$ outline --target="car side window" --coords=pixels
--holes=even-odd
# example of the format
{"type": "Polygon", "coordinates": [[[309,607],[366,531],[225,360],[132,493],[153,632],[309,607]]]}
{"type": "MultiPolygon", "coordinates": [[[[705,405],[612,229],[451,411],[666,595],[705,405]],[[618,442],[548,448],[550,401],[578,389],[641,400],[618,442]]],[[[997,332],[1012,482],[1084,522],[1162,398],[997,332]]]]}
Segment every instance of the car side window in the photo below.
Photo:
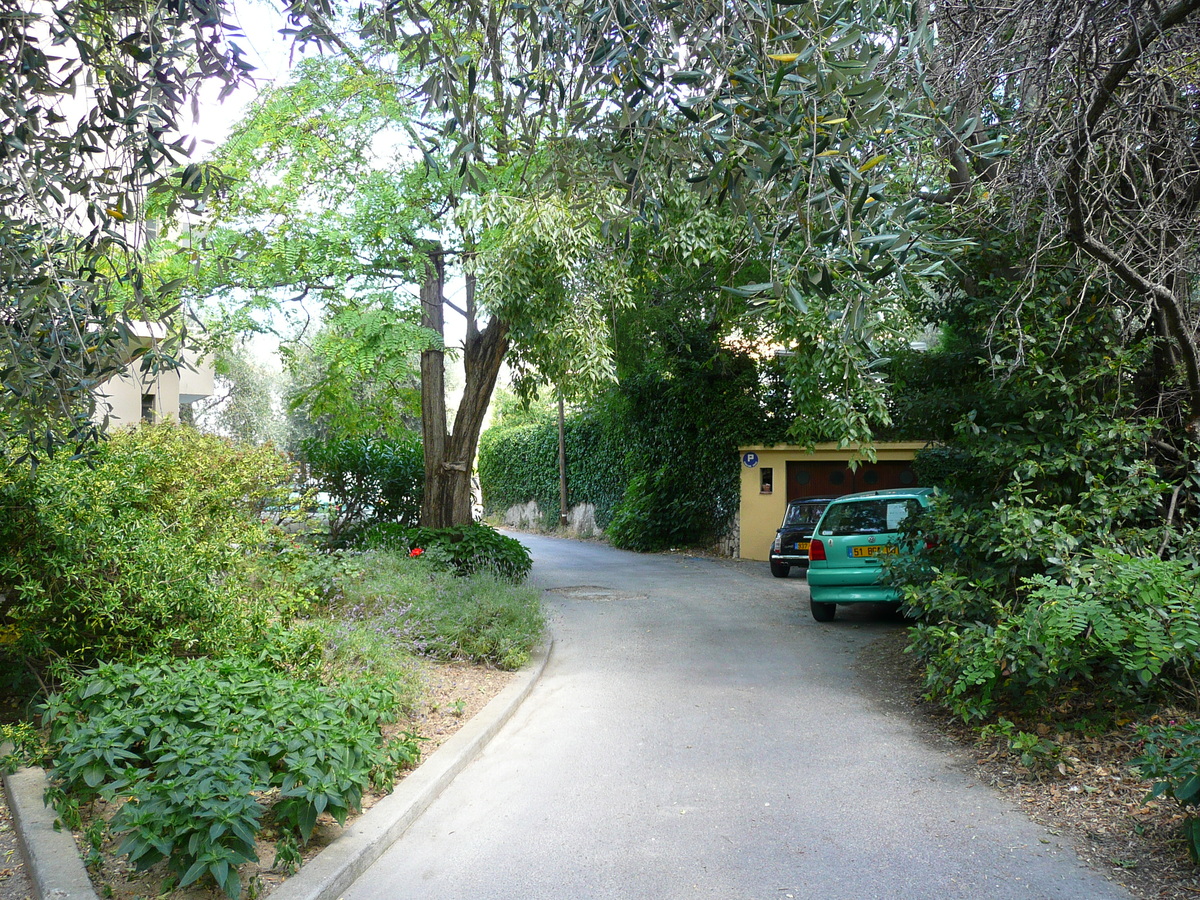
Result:
{"type": "Polygon", "coordinates": [[[887,531],[897,531],[901,522],[917,511],[913,508],[919,506],[918,502],[911,500],[901,500],[888,503],[886,512],[887,526],[887,531]]]}

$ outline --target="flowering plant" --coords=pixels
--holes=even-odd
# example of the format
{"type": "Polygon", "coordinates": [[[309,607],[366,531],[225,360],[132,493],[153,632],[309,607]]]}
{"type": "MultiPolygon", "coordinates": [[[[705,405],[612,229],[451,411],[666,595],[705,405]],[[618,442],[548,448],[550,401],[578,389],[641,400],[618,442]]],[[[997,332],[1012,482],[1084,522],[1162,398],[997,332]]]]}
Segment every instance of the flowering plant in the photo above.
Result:
{"type": "Polygon", "coordinates": [[[411,550],[409,554],[409,558],[416,558],[421,556],[424,552],[423,548],[416,547],[411,550]]]}

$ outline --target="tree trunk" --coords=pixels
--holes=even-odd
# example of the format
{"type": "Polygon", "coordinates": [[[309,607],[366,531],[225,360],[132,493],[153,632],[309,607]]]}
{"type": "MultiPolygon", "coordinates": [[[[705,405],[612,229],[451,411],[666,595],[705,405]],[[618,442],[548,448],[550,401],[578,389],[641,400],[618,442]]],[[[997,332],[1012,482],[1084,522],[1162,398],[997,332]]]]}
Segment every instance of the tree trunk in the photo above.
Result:
{"type": "MultiPolygon", "coordinates": [[[[453,433],[447,432],[444,380],[444,352],[439,348],[422,354],[422,412],[425,470],[421,523],[424,527],[445,528],[469,523],[473,520],[471,504],[471,473],[484,420],[503,360],[509,345],[507,324],[493,318],[482,332],[477,328],[474,317],[475,276],[469,275],[467,279],[468,328],[464,349],[465,383],[464,394],[455,418],[453,433]]],[[[440,247],[431,254],[421,295],[424,325],[444,335],[444,261],[440,247]]]]}
{"type": "Polygon", "coordinates": [[[421,388],[422,430],[424,457],[424,480],[420,523],[428,527],[444,527],[449,524],[441,514],[441,499],[444,489],[439,476],[446,460],[448,438],[445,401],[444,342],[444,287],[445,274],[444,253],[439,243],[430,249],[426,263],[425,279],[420,292],[422,311],[422,325],[436,332],[443,340],[438,346],[424,351],[421,357],[421,388]]]}

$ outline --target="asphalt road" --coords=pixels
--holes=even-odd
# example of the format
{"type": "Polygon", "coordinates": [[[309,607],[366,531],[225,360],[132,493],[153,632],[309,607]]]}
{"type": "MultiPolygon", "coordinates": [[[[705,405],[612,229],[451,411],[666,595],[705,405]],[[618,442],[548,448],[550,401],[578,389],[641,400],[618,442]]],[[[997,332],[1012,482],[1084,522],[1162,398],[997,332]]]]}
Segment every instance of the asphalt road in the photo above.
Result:
{"type": "Polygon", "coordinates": [[[1130,896],[1079,862],[1072,848],[970,777],[962,759],[872,698],[872,685],[854,666],[859,650],[901,624],[874,609],[840,610],[837,622],[820,626],[809,617],[804,578],[773,579],[765,563],[749,565],[671,555],[641,556],[590,543],[520,534],[534,554],[533,582],[544,589],[556,648],[541,681],[510,723],[395,846],[344,894],[344,900],[462,899],[711,898],[726,900],[917,898],[1072,898],[1098,900],[1130,896]]]}

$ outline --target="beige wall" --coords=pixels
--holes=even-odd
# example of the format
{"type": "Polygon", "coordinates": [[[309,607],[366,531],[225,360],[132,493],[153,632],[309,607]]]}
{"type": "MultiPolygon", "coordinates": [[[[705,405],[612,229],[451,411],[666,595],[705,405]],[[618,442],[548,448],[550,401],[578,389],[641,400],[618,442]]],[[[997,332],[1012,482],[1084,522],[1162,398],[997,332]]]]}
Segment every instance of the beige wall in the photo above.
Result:
{"type": "Polygon", "coordinates": [[[140,372],[140,361],[133,361],[118,375],[103,384],[98,393],[97,419],[102,419],[107,412],[110,427],[114,428],[139,423],[143,418],[142,398],[147,394],[154,394],[154,422],[178,421],[181,402],[188,403],[211,395],[213,388],[213,370],[211,364],[186,350],[181,358],[196,370],[185,369],[163,372],[157,375],[140,372]]]}
{"type": "MultiPolygon", "coordinates": [[[[784,514],[787,498],[785,478],[787,461],[848,461],[857,456],[858,447],[840,448],[835,444],[817,444],[811,454],[793,446],[752,446],[739,449],[739,464],[741,475],[739,557],[767,561],[770,547],[784,514]],[[762,472],[769,467],[773,474],[773,488],[769,494],[762,491],[762,472]],[[749,466],[745,461],[747,453],[757,456],[757,465],[749,466]]],[[[913,459],[916,452],[926,446],[926,442],[898,442],[875,444],[876,458],[880,461],[907,461],[913,459]]]]}

